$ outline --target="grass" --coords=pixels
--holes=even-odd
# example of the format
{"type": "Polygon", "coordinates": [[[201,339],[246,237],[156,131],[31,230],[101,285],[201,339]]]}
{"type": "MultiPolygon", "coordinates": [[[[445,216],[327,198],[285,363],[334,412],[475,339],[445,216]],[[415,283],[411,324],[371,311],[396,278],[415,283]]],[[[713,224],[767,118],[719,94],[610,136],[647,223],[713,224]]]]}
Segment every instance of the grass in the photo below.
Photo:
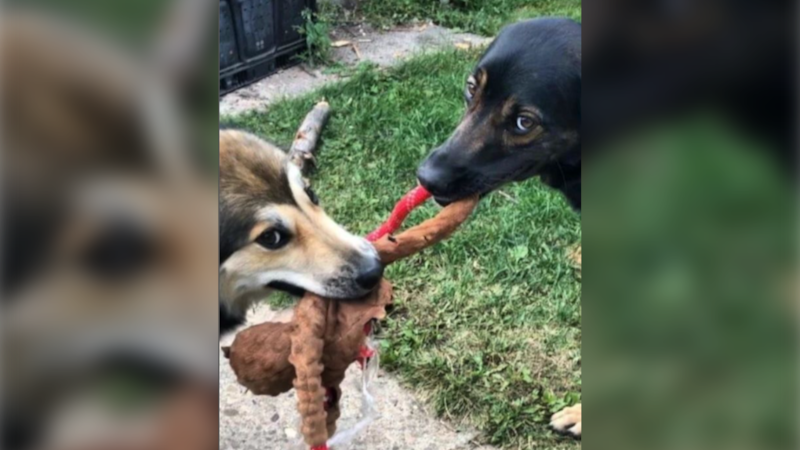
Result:
{"type": "MultiPolygon", "coordinates": [[[[579,20],[581,16],[581,0],[407,0],[361,0],[355,12],[357,17],[382,28],[386,28],[419,20],[431,20],[438,25],[483,35],[494,36],[504,24],[527,18],[542,16],[564,16],[579,20]]],[[[322,3],[326,16],[335,21],[342,20],[344,13],[328,3],[322,3]]]]}
{"type": "MultiPolygon", "coordinates": [[[[383,364],[419,391],[441,417],[478,426],[487,442],[514,448],[580,448],[580,444],[550,432],[546,425],[550,413],[580,398],[580,280],[566,256],[568,247],[581,239],[580,219],[558,194],[533,180],[503,189],[506,195],[492,194],[482,201],[472,219],[447,242],[388,268],[387,277],[395,283],[396,307],[384,329],[383,364]]],[[[349,81],[328,86],[305,97],[276,103],[269,111],[228,119],[232,124],[253,131],[287,148],[302,118],[320,98],[328,99],[334,111],[319,151],[319,171],[311,178],[327,212],[353,232],[364,235],[384,219],[397,199],[415,184],[414,170],[430,149],[446,139],[462,115],[462,82],[478,55],[473,52],[453,51],[419,56],[388,72],[362,65],[349,81]]],[[[407,222],[416,223],[436,213],[436,206],[429,204],[414,212],[407,222]]]]}

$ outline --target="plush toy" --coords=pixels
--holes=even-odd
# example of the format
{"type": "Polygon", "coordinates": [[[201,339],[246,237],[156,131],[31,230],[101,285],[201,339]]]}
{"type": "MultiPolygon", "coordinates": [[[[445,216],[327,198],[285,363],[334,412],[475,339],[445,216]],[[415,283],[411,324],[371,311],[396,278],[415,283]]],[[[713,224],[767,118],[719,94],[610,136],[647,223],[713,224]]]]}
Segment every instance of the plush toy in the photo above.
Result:
{"type": "MultiPolygon", "coordinates": [[[[329,300],[312,294],[306,294],[296,305],[292,323],[265,323],[251,327],[239,333],[230,347],[223,349],[240,383],[256,394],[275,396],[295,388],[302,422],[301,430],[306,443],[314,450],[328,449],[329,437],[334,435],[339,414],[338,401],[341,394],[340,386],[348,366],[354,362],[366,363],[372,355],[372,349],[365,345],[374,320],[383,319],[386,315],[385,307],[392,302],[392,285],[384,279],[376,290],[365,298],[348,301],[329,300]]],[[[478,198],[474,197],[450,204],[434,217],[396,236],[391,236],[411,210],[425,201],[431,195],[419,186],[407,194],[396,206],[387,222],[368,236],[385,265],[416,253],[446,238],[463,222],[467,219],[477,204],[478,198]]]]}

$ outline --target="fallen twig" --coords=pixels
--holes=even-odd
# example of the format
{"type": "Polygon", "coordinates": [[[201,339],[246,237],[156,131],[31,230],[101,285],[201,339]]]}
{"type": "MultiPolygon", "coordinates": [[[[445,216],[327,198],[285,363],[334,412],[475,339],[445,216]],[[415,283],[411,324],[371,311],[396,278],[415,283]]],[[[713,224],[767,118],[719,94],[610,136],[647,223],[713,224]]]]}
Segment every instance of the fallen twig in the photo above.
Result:
{"type": "Polygon", "coordinates": [[[357,45],[354,42],[352,45],[352,49],[353,49],[359,61],[363,59],[359,49],[357,45]]]}
{"type": "Polygon", "coordinates": [[[292,163],[298,166],[304,174],[307,170],[309,161],[311,166],[315,166],[315,158],[314,154],[320,136],[330,114],[330,105],[325,101],[321,101],[315,105],[313,109],[306,116],[296,134],[289,152],[289,157],[292,163]]]}
{"type": "Polygon", "coordinates": [[[519,202],[520,201],[516,198],[505,192],[501,190],[497,190],[498,194],[499,194],[507,199],[513,203],[518,204],[519,202]]]}

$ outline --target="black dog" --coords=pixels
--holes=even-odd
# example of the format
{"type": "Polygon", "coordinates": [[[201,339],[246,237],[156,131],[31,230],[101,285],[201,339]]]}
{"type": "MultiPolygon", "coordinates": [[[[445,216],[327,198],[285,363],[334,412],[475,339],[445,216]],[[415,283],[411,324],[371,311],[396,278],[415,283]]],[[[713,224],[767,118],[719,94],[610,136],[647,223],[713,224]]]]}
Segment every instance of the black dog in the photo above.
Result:
{"type": "Polygon", "coordinates": [[[432,193],[438,203],[445,204],[476,193],[485,194],[508,182],[519,181],[538,176],[548,185],[563,192],[574,208],[581,209],[581,25],[569,19],[547,18],[525,21],[506,27],[485,52],[467,82],[464,93],[467,109],[462,121],[447,142],[432,152],[419,168],[418,177],[421,184],[432,193]]]}
{"type": "MultiPolygon", "coordinates": [[[[506,27],[485,52],[467,82],[465,90],[467,109],[462,121],[447,142],[432,152],[419,168],[418,177],[421,184],[432,193],[439,204],[446,204],[472,194],[485,194],[511,181],[519,181],[538,176],[548,185],[563,192],[573,208],[581,209],[581,25],[571,20],[548,18],[522,22],[506,27]]],[[[556,431],[580,437],[582,433],[582,406],[578,404],[559,411],[551,418],[551,425],[556,431]]]]}

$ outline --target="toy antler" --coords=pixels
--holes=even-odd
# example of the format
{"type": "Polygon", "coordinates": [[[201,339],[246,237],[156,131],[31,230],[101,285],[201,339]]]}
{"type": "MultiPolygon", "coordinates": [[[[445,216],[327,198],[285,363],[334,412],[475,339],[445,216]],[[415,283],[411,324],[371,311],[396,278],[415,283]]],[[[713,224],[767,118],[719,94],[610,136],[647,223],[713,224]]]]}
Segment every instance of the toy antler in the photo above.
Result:
{"type": "Polygon", "coordinates": [[[328,306],[333,303],[314,295],[306,295],[295,309],[295,322],[298,324],[291,333],[291,353],[288,361],[295,367],[296,375],[293,383],[297,392],[298,408],[302,418],[302,432],[308,445],[318,445],[327,441],[328,437],[328,432],[326,424],[325,397],[325,389],[322,384],[322,375],[324,368],[322,361],[323,352],[325,345],[324,341],[328,312],[328,306]]]}
{"type": "Polygon", "coordinates": [[[380,258],[384,264],[389,264],[417,253],[449,237],[470,215],[478,203],[478,197],[474,196],[451,204],[442,210],[434,217],[396,236],[387,235],[377,240],[373,244],[378,252],[380,258]]]}
{"type": "MultiPolygon", "coordinates": [[[[314,449],[325,449],[327,440],[335,430],[335,422],[339,415],[337,400],[326,402],[326,392],[332,392],[338,397],[346,368],[359,357],[359,348],[365,343],[364,326],[373,319],[385,318],[385,306],[391,303],[391,284],[384,279],[378,289],[362,299],[344,302],[327,299],[308,293],[297,304],[292,324],[262,324],[249,328],[238,334],[227,355],[240,383],[251,389],[256,394],[276,395],[287,390],[293,384],[297,391],[298,409],[302,418],[302,431],[306,443],[314,449]]],[[[373,243],[383,263],[387,264],[412,255],[447,238],[467,219],[478,203],[477,196],[450,204],[434,217],[396,236],[390,236],[410,210],[422,203],[430,194],[417,188],[405,196],[398,204],[389,220],[370,236],[376,239],[373,243]]]]}

